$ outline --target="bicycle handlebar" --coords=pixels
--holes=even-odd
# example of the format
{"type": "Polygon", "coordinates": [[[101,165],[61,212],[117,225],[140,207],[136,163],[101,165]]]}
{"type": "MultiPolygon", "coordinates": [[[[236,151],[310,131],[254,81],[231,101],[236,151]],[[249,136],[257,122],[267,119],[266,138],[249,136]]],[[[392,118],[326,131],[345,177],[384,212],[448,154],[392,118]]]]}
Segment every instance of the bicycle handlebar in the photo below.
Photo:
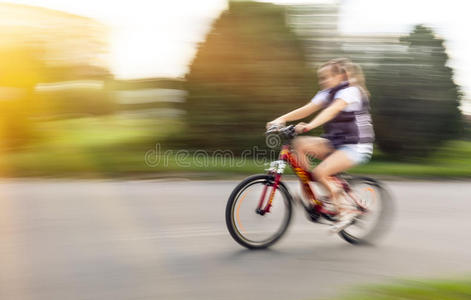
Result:
{"type": "Polygon", "coordinates": [[[279,133],[285,137],[289,139],[291,139],[298,135],[297,134],[294,129],[295,127],[294,125],[284,126],[280,126],[275,124],[268,128],[265,134],[268,135],[268,134],[279,133]]]}

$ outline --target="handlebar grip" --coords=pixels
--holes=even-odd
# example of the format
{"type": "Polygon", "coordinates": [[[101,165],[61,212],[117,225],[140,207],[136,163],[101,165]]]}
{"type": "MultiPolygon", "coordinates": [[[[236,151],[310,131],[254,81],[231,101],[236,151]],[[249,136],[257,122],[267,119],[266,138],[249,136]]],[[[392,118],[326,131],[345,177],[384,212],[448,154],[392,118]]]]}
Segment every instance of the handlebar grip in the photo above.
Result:
{"type": "Polygon", "coordinates": [[[280,130],[280,126],[276,124],[273,125],[272,125],[266,130],[266,134],[271,134],[269,133],[278,132],[280,130]]]}

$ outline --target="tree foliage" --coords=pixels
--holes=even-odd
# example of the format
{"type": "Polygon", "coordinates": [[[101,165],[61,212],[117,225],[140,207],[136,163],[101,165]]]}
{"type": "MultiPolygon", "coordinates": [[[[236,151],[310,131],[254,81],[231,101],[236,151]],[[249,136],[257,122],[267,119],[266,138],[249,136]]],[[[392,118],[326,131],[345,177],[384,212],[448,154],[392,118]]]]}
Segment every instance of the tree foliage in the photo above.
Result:
{"type": "Polygon", "coordinates": [[[186,113],[186,130],[183,138],[185,147],[211,150],[220,149],[229,149],[238,152],[256,145],[264,145],[264,127],[266,122],[307,102],[316,88],[315,73],[306,66],[302,46],[295,35],[285,24],[285,9],[281,6],[267,3],[247,2],[229,2],[229,8],[214,23],[204,42],[200,44],[195,58],[186,77],[188,96],[184,106],[186,113]]]}
{"type": "Polygon", "coordinates": [[[445,141],[456,137],[460,132],[462,124],[459,108],[459,102],[461,95],[458,87],[453,80],[453,70],[446,65],[448,59],[442,39],[436,37],[432,30],[419,24],[409,35],[400,39],[407,45],[405,53],[387,53],[376,68],[368,70],[368,84],[372,93],[373,115],[378,147],[385,153],[404,157],[411,156],[421,156],[429,154],[445,141]]]}
{"type": "Polygon", "coordinates": [[[34,98],[34,87],[41,77],[44,66],[43,62],[41,61],[42,49],[34,47],[22,46],[13,46],[9,47],[0,47],[0,68],[2,71],[0,75],[0,150],[16,148],[25,144],[33,137],[33,123],[30,116],[35,113],[37,108],[34,98]]]}

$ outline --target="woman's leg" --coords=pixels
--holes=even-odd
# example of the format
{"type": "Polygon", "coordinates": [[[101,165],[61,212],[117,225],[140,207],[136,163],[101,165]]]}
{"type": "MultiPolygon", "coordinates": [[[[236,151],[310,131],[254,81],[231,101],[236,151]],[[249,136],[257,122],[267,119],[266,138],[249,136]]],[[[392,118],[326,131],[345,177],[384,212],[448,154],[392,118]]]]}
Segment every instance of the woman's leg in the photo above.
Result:
{"type": "Polygon", "coordinates": [[[308,155],[315,158],[320,159],[324,159],[331,153],[335,150],[330,144],[329,140],[319,137],[300,136],[296,138],[293,142],[294,152],[296,156],[297,160],[302,168],[306,170],[310,170],[311,164],[308,155]]]}
{"type": "Polygon", "coordinates": [[[340,150],[336,150],[319,164],[313,171],[313,175],[316,179],[316,180],[322,184],[327,188],[331,195],[332,200],[337,209],[341,211],[341,206],[338,200],[338,196],[342,189],[338,187],[335,183],[330,180],[330,176],[334,175],[338,173],[346,170],[354,166],[355,162],[351,160],[345,152],[340,150]]]}

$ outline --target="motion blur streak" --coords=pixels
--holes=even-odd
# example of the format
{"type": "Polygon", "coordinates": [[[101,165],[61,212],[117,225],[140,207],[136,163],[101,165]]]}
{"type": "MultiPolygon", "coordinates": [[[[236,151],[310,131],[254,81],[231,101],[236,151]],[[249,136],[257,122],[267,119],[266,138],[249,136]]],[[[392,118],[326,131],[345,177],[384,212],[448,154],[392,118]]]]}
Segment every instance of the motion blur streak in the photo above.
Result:
{"type": "MultiPolygon", "coordinates": [[[[470,272],[470,261],[469,183],[449,180],[471,178],[471,75],[469,77],[467,1],[390,2],[354,0],[342,1],[242,1],[210,0],[108,1],[14,0],[0,5],[0,209],[0,299],[258,299],[308,299],[333,295],[339,287],[376,282],[390,282],[396,278],[429,277],[470,272]],[[378,247],[351,248],[299,217],[283,240],[269,251],[245,252],[231,240],[224,223],[224,207],[232,189],[242,177],[263,172],[278,157],[283,138],[264,135],[267,122],[308,103],[319,90],[317,68],[331,58],[347,58],[363,68],[376,138],[372,160],[348,171],[373,177],[385,176],[398,205],[396,226],[378,247]]],[[[259,194],[245,197],[243,205],[237,207],[237,222],[250,232],[243,211],[256,212],[251,203],[260,199],[259,194]]],[[[295,187],[289,176],[309,177],[298,170],[287,170],[286,184],[295,187]]],[[[274,199],[270,217],[279,212],[281,194],[274,199]]],[[[321,127],[304,134],[321,136],[321,127]]],[[[313,115],[297,121],[311,122],[313,115]]]]}
{"type": "MultiPolygon", "coordinates": [[[[224,222],[225,197],[237,183],[237,180],[215,181],[150,180],[146,181],[112,180],[103,181],[81,180],[39,180],[5,180],[1,182],[1,228],[0,260],[4,270],[0,274],[0,290],[4,299],[129,299],[138,296],[143,299],[202,299],[217,298],[225,292],[223,299],[310,299],[314,293],[323,299],[338,292],[339,286],[347,289],[353,285],[371,282],[390,282],[397,278],[421,278],[469,272],[469,239],[462,238],[462,232],[469,232],[471,226],[466,217],[470,208],[465,192],[469,192],[469,183],[462,182],[387,182],[397,201],[397,219],[390,234],[376,247],[353,247],[326,232],[327,228],[309,223],[298,210],[289,232],[276,247],[267,251],[245,251],[227,235],[224,222]],[[261,277],[272,284],[270,290],[260,284],[261,277]]],[[[289,190],[295,190],[298,183],[288,180],[289,190]]]]}
{"type": "MultiPolygon", "coordinates": [[[[347,57],[361,65],[365,71],[367,87],[370,91],[373,121],[377,139],[374,158],[388,161],[405,160],[411,163],[447,166],[450,173],[471,175],[471,171],[463,171],[469,156],[470,117],[459,110],[466,108],[466,98],[454,81],[454,71],[449,66],[445,37],[437,36],[433,28],[418,24],[408,33],[357,34],[340,31],[342,4],[324,3],[305,5],[278,5],[271,3],[231,1],[209,27],[206,36],[195,48],[195,54],[183,78],[144,78],[128,80],[119,79],[111,72],[109,36],[114,29],[94,19],[45,8],[3,3],[0,9],[6,16],[0,24],[9,33],[0,40],[0,64],[2,71],[0,78],[0,147],[3,157],[0,163],[0,171],[11,176],[79,176],[100,178],[111,176],[161,176],[183,172],[246,172],[254,169],[254,159],[247,159],[243,165],[231,168],[216,161],[209,165],[182,164],[176,156],[165,156],[169,163],[156,166],[143,163],[146,152],[159,146],[162,151],[188,150],[188,161],[202,153],[210,154],[225,150],[231,158],[241,156],[248,148],[266,149],[263,131],[266,122],[309,101],[318,90],[316,68],[331,57],[347,57]],[[455,149],[457,153],[449,154],[449,149],[455,149]]],[[[322,134],[318,128],[313,134],[322,134]]]]}

